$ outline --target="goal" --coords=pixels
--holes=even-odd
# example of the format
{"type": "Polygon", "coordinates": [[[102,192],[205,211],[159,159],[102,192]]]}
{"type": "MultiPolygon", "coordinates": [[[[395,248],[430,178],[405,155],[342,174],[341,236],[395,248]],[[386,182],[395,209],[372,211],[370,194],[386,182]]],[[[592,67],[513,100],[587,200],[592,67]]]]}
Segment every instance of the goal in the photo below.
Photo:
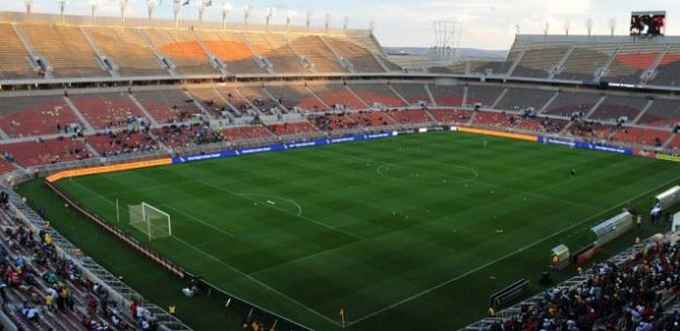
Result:
{"type": "Polygon", "coordinates": [[[149,204],[143,202],[138,205],[129,205],[129,224],[134,228],[147,235],[149,240],[158,239],[172,236],[171,218],[169,214],[149,204]]]}

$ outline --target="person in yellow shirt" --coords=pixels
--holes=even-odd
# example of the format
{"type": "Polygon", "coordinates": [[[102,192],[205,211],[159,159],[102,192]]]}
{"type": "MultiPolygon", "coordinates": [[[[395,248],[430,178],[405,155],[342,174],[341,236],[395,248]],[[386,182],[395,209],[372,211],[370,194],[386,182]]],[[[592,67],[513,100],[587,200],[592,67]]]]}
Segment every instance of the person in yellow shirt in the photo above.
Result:
{"type": "Polygon", "coordinates": [[[173,316],[177,315],[176,314],[176,306],[172,305],[168,307],[168,313],[173,316]]]}

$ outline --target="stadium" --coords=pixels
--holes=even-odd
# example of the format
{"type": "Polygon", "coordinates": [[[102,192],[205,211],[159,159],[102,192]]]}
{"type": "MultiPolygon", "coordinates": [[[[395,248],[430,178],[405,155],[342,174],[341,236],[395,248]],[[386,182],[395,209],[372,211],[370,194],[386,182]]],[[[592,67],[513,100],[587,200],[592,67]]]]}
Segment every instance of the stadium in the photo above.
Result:
{"type": "Polygon", "coordinates": [[[249,21],[249,6],[241,23],[228,22],[225,3],[221,22],[202,19],[213,1],[201,1],[199,20],[180,19],[180,12],[191,0],[162,4],[174,10],[175,19],[152,17],[160,2],[149,0],[148,18],[125,17],[127,0],[121,0],[121,17],[96,16],[94,0],[90,16],[68,15],[67,1],[59,1],[61,12],[39,13],[26,1],[26,12],[0,11],[0,294],[2,330],[256,330],[680,330],[680,247],[677,243],[680,220],[680,37],[666,35],[666,11],[632,12],[630,35],[598,35],[516,34],[507,55],[499,59],[456,56],[444,21],[437,25],[437,43],[426,57],[391,53],[372,30],[331,26],[328,15],[323,26],[306,25],[271,24],[271,10],[263,23],[249,21]]]}

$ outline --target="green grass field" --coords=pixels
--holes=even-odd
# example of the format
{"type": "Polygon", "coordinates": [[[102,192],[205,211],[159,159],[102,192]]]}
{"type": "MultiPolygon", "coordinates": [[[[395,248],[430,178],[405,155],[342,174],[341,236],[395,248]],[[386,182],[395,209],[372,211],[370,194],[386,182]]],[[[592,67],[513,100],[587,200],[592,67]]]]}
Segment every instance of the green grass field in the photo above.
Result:
{"type": "MultiPolygon", "coordinates": [[[[116,222],[115,200],[122,206],[147,202],[172,215],[173,237],[153,241],[151,246],[216,286],[318,330],[341,330],[339,310],[345,308],[348,330],[390,330],[444,329],[453,330],[485,315],[489,294],[523,277],[532,280],[532,289],[537,290],[536,279],[549,263],[549,248],[564,242],[574,250],[593,240],[589,227],[628,206],[648,209],[652,195],[680,181],[679,167],[674,163],[509,140],[451,133],[438,133],[259,155],[64,180],[58,184],[61,189],[109,221],[116,222]],[[569,176],[570,169],[576,169],[577,177],[569,176]]],[[[159,286],[151,276],[145,285],[145,270],[137,264],[135,275],[137,287],[159,286]]],[[[123,208],[121,225],[144,241],[145,235],[127,226],[127,210],[123,208]]]]}

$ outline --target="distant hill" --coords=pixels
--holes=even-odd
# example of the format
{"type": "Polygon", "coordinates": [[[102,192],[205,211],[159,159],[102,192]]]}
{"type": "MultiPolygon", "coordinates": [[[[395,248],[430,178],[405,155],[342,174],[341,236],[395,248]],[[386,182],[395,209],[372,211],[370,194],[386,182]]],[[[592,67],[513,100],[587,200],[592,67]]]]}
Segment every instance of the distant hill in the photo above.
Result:
{"type": "MultiPolygon", "coordinates": [[[[508,51],[500,50],[489,50],[465,48],[461,48],[457,50],[463,59],[476,60],[474,59],[493,60],[497,60],[501,61],[506,58],[508,51]]],[[[387,53],[392,56],[397,56],[401,55],[406,56],[426,56],[430,50],[429,48],[389,47],[384,47],[387,53]]]]}

